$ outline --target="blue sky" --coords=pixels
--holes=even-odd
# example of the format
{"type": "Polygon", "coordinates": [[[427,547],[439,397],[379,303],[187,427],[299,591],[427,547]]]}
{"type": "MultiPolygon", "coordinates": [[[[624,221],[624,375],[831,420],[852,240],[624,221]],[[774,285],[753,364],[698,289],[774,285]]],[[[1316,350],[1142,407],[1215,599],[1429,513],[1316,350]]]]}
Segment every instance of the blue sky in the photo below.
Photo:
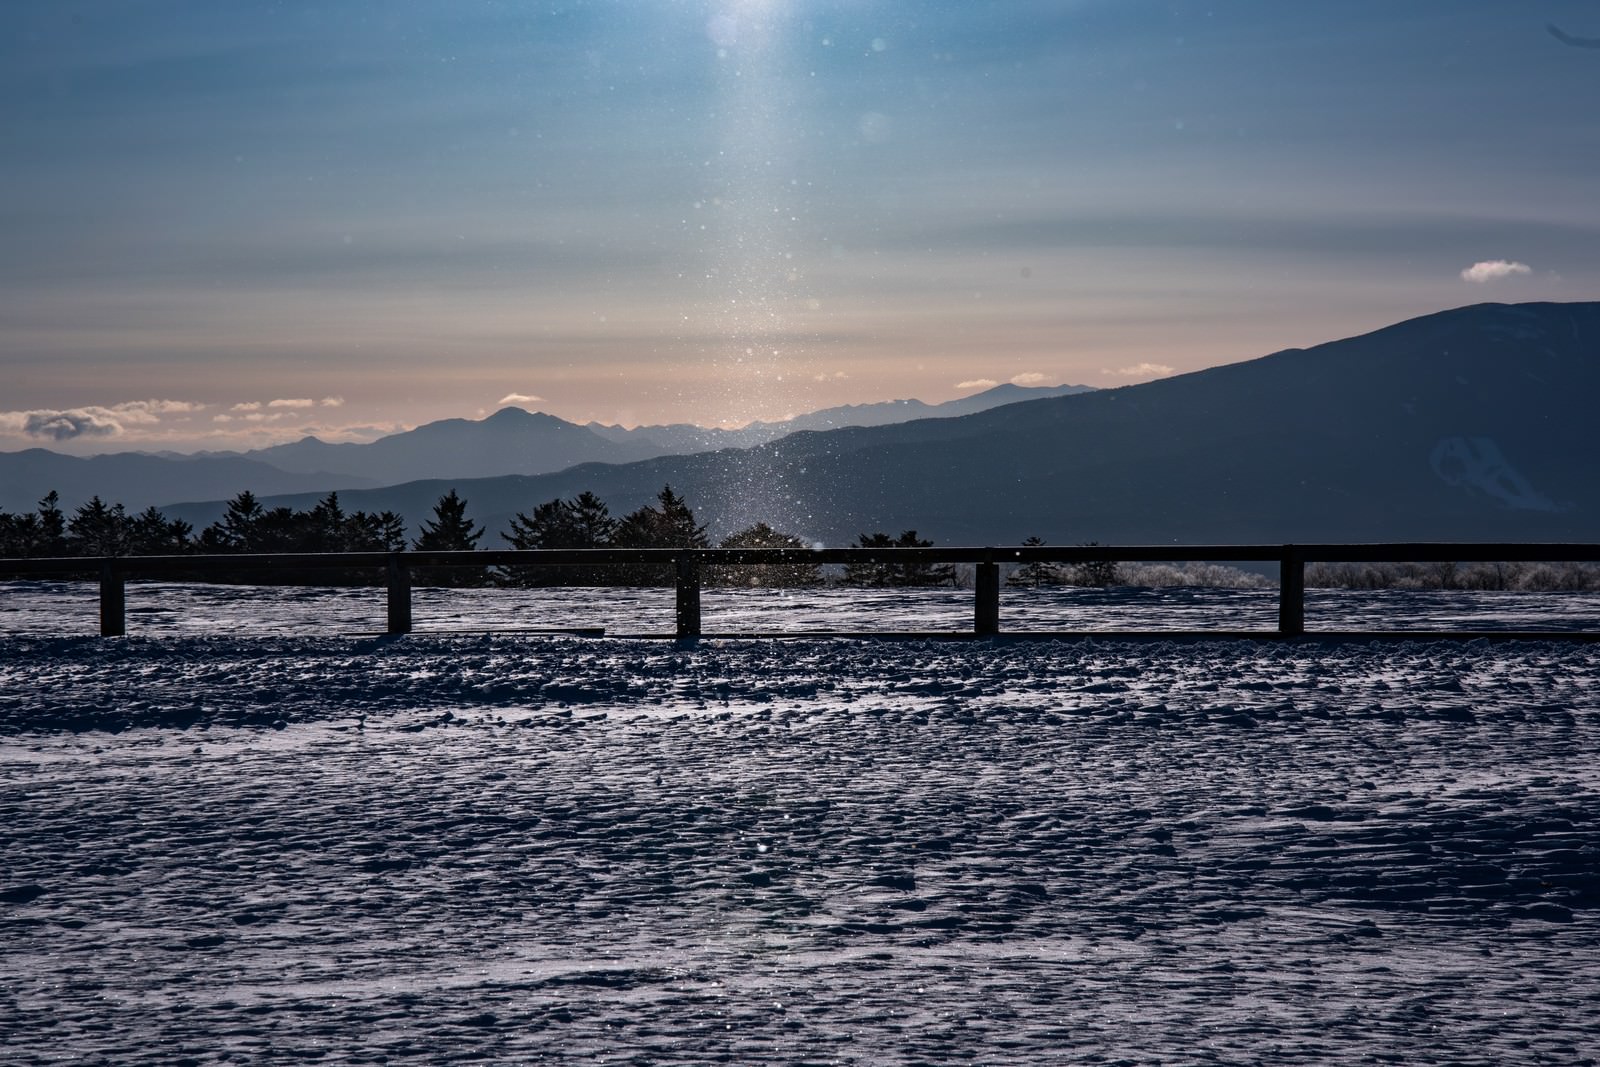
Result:
{"type": "Polygon", "coordinates": [[[1142,0],[557,0],[360,0],[232,4],[201,0],[12,0],[0,54],[5,160],[0,179],[0,448],[231,448],[317,433],[342,440],[515,402],[578,420],[732,423],[887,397],[949,398],[993,382],[1121,384],[1358,333],[1405,317],[1483,300],[1599,298],[1600,50],[1563,45],[1545,27],[1600,38],[1600,5],[1588,0],[1153,3],[1142,0]]]}

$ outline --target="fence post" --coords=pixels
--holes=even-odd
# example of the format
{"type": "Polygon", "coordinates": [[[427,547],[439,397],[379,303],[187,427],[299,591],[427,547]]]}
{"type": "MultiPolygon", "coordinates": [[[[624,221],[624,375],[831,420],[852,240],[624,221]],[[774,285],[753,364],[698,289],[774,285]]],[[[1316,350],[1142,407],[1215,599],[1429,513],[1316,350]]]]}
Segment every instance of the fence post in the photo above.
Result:
{"type": "Polygon", "coordinates": [[[976,564],[975,574],[974,633],[979,636],[991,636],[999,633],[999,565],[989,560],[976,564]]]}
{"type": "Polygon", "coordinates": [[[680,638],[698,637],[701,633],[701,594],[699,562],[693,555],[678,556],[676,563],[676,635],[680,638]]]}
{"type": "Polygon", "coordinates": [[[126,632],[125,614],[126,610],[125,581],[122,569],[115,559],[108,558],[101,561],[100,576],[100,632],[103,637],[124,636],[126,632]]]}
{"type": "Polygon", "coordinates": [[[1286,637],[1304,635],[1304,602],[1305,560],[1295,545],[1284,545],[1280,559],[1280,593],[1279,634],[1286,637]]]}
{"type": "Polygon", "coordinates": [[[392,635],[405,634],[412,631],[412,615],[411,584],[408,566],[398,553],[390,554],[387,564],[387,632],[392,635]]]}

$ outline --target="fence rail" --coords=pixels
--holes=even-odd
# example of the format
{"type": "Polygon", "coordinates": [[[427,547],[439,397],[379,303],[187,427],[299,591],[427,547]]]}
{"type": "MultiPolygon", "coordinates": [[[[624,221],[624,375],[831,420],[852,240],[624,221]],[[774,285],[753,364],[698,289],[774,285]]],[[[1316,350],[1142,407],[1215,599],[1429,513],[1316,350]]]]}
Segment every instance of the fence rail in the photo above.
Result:
{"type": "MultiPolygon", "coordinates": [[[[1600,562],[1600,543],[1484,543],[1406,542],[1398,543],[1235,545],[1055,546],[775,549],[618,549],[434,551],[33,558],[0,559],[0,576],[98,574],[101,635],[122,637],[126,632],[126,581],[139,578],[235,579],[318,569],[381,570],[387,578],[387,633],[404,634],[412,631],[412,573],[422,567],[582,567],[589,570],[652,565],[670,568],[674,576],[676,637],[691,638],[703,636],[701,603],[702,569],[709,566],[822,564],[971,564],[975,569],[972,637],[1000,635],[1000,568],[1002,564],[1189,561],[1277,563],[1279,570],[1279,610],[1276,630],[1228,632],[1230,636],[1293,638],[1305,635],[1305,564],[1313,562],[1394,563],[1505,562],[1600,562]]],[[[1595,631],[1547,631],[1495,632],[1454,631],[1432,635],[1600,639],[1595,631]]],[[[1029,635],[1058,636],[1079,631],[1033,632],[1029,635]]],[[[1392,633],[1373,629],[1362,634],[1387,637],[1392,633]]]]}

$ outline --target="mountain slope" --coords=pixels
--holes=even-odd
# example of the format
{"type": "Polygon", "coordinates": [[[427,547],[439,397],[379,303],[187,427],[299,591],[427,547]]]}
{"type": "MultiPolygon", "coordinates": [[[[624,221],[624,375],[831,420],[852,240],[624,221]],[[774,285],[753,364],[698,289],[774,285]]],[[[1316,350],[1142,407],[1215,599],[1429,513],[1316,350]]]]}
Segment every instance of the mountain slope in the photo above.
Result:
{"type": "Polygon", "coordinates": [[[1094,391],[1094,387],[1070,384],[1050,387],[1019,386],[1008,382],[969,396],[931,405],[916,398],[838,406],[775,422],[755,422],[737,429],[706,428],[687,424],[649,425],[630,429],[615,425],[587,424],[595,432],[617,442],[647,442],[660,448],[662,455],[758,446],[795,432],[857,426],[879,426],[927,418],[956,417],[1022,401],[1094,391]]]}
{"type": "Polygon", "coordinates": [[[508,407],[482,420],[446,419],[364,444],[331,444],[312,437],[247,453],[114,453],[83,460],[40,449],[0,454],[0,509],[29,510],[44,493],[56,488],[70,508],[96,495],[132,506],[206,495],[231,496],[246,488],[261,496],[406,483],[422,479],[470,478],[550,473],[584,462],[625,463],[662,455],[759,444],[797,429],[902,421],[928,414],[947,416],[1032,397],[1087,390],[1083,385],[1030,389],[1008,385],[937,406],[910,399],[829,409],[779,423],[758,423],[734,432],[686,425],[637,428],[580,426],[547,414],[508,407]]]}
{"type": "Polygon", "coordinates": [[[200,496],[232,496],[246,486],[261,495],[308,492],[373,486],[374,480],[320,472],[290,473],[258,461],[232,456],[174,458],[132,453],[117,453],[84,458],[69,456],[42,449],[32,449],[0,454],[0,509],[15,512],[31,511],[42,496],[54,488],[60,495],[63,507],[69,511],[96,494],[110,502],[120,502],[134,511],[169,500],[178,492],[200,496]]]}
{"type": "Polygon", "coordinates": [[[437,421],[366,444],[331,444],[312,437],[247,453],[249,457],[289,471],[340,470],[388,484],[426,478],[546,473],[584,462],[628,462],[660,454],[664,449],[650,443],[611,441],[589,429],[546,414],[508,407],[483,420],[451,419],[437,421]]]}
{"type": "Polygon", "coordinates": [[[793,435],[758,448],[654,459],[621,466],[586,465],[542,477],[421,483],[350,496],[350,507],[394,507],[420,522],[439,493],[454,484],[497,533],[511,512],[591,488],[619,512],[635,507],[668,481],[721,533],[761,520],[828,543],[846,543],[861,531],[913,528],[944,543],[1008,543],[1035,533],[1052,543],[1441,539],[1600,540],[1600,492],[1592,475],[1591,406],[1600,389],[1600,304],[1475,305],[1415,319],[1367,335],[1121,389],[1030,401],[963,417],[793,435]]]}

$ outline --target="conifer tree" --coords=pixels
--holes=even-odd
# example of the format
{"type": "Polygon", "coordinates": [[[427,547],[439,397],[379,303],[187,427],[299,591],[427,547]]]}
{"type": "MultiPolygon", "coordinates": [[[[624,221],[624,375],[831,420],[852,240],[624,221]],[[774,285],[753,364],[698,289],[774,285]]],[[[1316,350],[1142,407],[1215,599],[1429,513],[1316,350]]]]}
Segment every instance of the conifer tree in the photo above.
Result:
{"type": "Polygon", "coordinates": [[[575,539],[579,542],[575,547],[588,548],[601,548],[611,546],[616,535],[618,523],[610,514],[607,505],[592,492],[585,490],[569,503],[575,539]]]}
{"type": "Polygon", "coordinates": [[[458,496],[454,488],[440,498],[434,507],[434,521],[424,521],[421,534],[414,542],[414,547],[420,551],[469,551],[474,549],[484,532],[483,528],[465,517],[466,501],[458,496]]]}
{"type": "Polygon", "coordinates": [[[122,504],[108,505],[97,495],[76,510],[67,525],[67,541],[73,555],[88,556],[119,556],[127,554],[129,547],[129,521],[122,504]]]}
{"type": "MultiPolygon", "coordinates": [[[[955,584],[954,568],[947,564],[935,564],[919,561],[889,561],[846,564],[845,584],[875,587],[911,587],[955,584]]],[[[855,548],[912,548],[933,547],[933,541],[919,538],[914,530],[906,530],[896,539],[882,532],[859,535],[855,548]]]]}
{"type": "MultiPolygon", "coordinates": [[[[418,551],[472,551],[484,532],[483,528],[465,517],[466,502],[452,489],[440,498],[434,507],[434,519],[423,523],[421,535],[413,542],[418,551]]],[[[417,575],[421,581],[441,585],[460,586],[484,584],[487,578],[485,567],[459,567],[447,568],[427,568],[417,575]]]]}
{"type": "Polygon", "coordinates": [[[402,551],[406,546],[406,541],[403,518],[390,510],[375,514],[359,510],[347,517],[344,526],[344,539],[347,551],[402,551]]]}
{"type": "MultiPolygon", "coordinates": [[[[708,578],[709,584],[757,587],[796,587],[818,585],[823,582],[820,565],[807,560],[791,563],[713,567],[708,578]]],[[[765,522],[759,522],[753,526],[729,536],[719,544],[723,548],[807,550],[810,546],[802,538],[775,530],[765,522]]]]}
{"type": "MultiPolygon", "coordinates": [[[[1036,588],[1045,585],[1057,585],[1062,583],[1063,578],[1058,568],[1049,563],[1035,561],[1021,564],[1007,580],[1007,585],[1036,588]]],[[[1024,547],[1042,547],[1046,543],[1038,536],[1030,536],[1022,542],[1024,547]]]]}
{"type": "Polygon", "coordinates": [[[39,502],[37,511],[12,515],[0,511],[0,556],[15,557],[38,557],[61,556],[68,553],[65,534],[65,519],[58,505],[59,497],[54,490],[39,502]]]}
{"type": "Polygon", "coordinates": [[[575,543],[579,540],[571,503],[557,498],[536,506],[531,515],[520,512],[514,513],[509,527],[501,536],[517,550],[534,550],[591,547],[575,543]]]}
{"type": "Polygon", "coordinates": [[[67,553],[66,534],[66,519],[59,505],[59,494],[52,489],[39,503],[37,509],[36,544],[34,554],[40,556],[55,556],[67,553]]]}
{"type": "Polygon", "coordinates": [[[128,521],[129,553],[135,555],[172,555],[186,553],[192,546],[192,527],[190,523],[177,519],[170,520],[153,505],[128,521]]]}
{"type": "Polygon", "coordinates": [[[644,506],[624,517],[618,525],[614,542],[621,547],[646,548],[701,548],[710,546],[705,527],[696,523],[692,511],[683,498],[674,492],[669,483],[658,493],[655,504],[644,506]]]}
{"type": "Polygon", "coordinates": [[[305,516],[301,551],[314,552],[335,552],[352,550],[348,544],[349,536],[353,531],[348,528],[347,518],[338,500],[337,492],[331,492],[317,503],[305,516]]]}
{"type": "MultiPolygon", "coordinates": [[[[704,526],[696,523],[693,513],[683,498],[666,485],[657,495],[655,504],[642,506],[624,517],[617,525],[612,543],[619,547],[649,549],[672,548],[709,548],[709,540],[704,526]]],[[[617,579],[626,583],[657,585],[674,582],[672,567],[648,565],[622,569],[617,579]]]]}
{"type": "MultiPolygon", "coordinates": [[[[593,549],[609,547],[619,524],[610,516],[608,506],[589,490],[570,500],[555,499],[536,506],[532,514],[516,513],[502,536],[515,548],[522,550],[557,549],[593,549]]],[[[612,576],[604,569],[569,567],[514,567],[500,575],[505,584],[535,586],[558,584],[577,585],[605,584],[612,576]]]]}
{"type": "Polygon", "coordinates": [[[36,517],[30,514],[11,514],[0,508],[0,558],[21,558],[31,554],[35,531],[36,517]]]}
{"type": "Polygon", "coordinates": [[[203,550],[210,552],[254,552],[259,550],[260,526],[265,511],[251,491],[244,490],[228,502],[223,518],[207,527],[201,534],[200,543],[203,550]]]}

